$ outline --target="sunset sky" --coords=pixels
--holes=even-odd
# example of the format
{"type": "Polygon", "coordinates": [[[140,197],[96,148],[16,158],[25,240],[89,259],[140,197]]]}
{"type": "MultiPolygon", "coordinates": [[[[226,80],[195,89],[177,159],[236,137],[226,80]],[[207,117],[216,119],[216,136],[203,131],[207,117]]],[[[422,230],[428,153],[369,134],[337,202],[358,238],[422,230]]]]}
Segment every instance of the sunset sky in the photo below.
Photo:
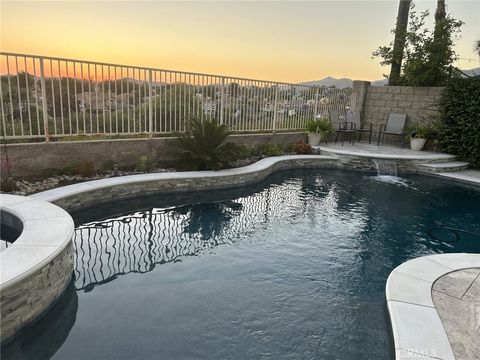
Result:
{"type": "MultiPolygon", "coordinates": [[[[371,59],[371,52],[380,45],[386,45],[393,36],[389,31],[394,27],[399,0],[380,1],[296,1],[266,2],[248,1],[238,2],[216,1],[211,2],[117,1],[55,1],[47,2],[1,1],[1,40],[0,47],[2,51],[73,58],[96,61],[263,79],[293,82],[321,79],[326,76],[371,80],[380,79],[389,69],[379,67],[378,59],[371,59]]],[[[480,1],[447,0],[448,10],[455,18],[463,20],[462,37],[457,43],[456,51],[462,59],[456,65],[464,69],[480,66],[478,57],[473,52],[474,41],[480,39],[480,1]]],[[[433,15],[437,1],[416,1],[417,10],[430,9],[433,15]]]]}

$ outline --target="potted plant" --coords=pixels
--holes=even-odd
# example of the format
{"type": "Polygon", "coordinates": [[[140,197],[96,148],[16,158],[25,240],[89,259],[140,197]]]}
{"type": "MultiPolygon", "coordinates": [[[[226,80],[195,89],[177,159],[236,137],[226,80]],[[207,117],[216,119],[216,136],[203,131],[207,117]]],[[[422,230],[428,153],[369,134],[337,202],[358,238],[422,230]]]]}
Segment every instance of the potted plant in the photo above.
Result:
{"type": "Polygon", "coordinates": [[[411,128],[409,136],[410,138],[410,146],[411,150],[420,151],[422,150],[428,138],[430,133],[430,129],[428,126],[420,125],[418,123],[413,127],[411,128]]]}
{"type": "Polygon", "coordinates": [[[317,145],[323,140],[327,140],[329,134],[333,132],[333,128],[331,123],[328,118],[322,118],[318,119],[312,119],[307,121],[306,125],[306,129],[308,133],[308,143],[313,146],[317,145]]]}

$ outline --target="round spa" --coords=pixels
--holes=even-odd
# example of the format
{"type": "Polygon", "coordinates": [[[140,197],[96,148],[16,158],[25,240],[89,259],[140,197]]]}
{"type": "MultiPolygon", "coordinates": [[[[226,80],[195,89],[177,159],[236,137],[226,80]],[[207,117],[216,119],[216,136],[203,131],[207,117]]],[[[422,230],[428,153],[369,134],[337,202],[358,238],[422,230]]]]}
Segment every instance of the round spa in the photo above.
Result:
{"type": "Polygon", "coordinates": [[[72,237],[74,233],[74,226],[71,216],[65,211],[57,206],[47,202],[28,197],[1,194],[0,213],[1,217],[0,278],[0,304],[1,318],[0,337],[3,344],[9,343],[43,317],[57,302],[72,279],[73,257],[72,237]]]}

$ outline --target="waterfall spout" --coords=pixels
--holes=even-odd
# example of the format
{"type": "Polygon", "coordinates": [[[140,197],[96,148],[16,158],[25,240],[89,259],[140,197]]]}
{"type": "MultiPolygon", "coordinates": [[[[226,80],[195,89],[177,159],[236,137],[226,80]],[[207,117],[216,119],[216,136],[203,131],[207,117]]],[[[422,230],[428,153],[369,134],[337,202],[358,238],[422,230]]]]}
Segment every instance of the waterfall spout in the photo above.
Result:
{"type": "Polygon", "coordinates": [[[389,176],[397,176],[397,168],[395,160],[377,159],[372,159],[373,162],[377,170],[377,175],[380,176],[388,175],[389,176]]]}

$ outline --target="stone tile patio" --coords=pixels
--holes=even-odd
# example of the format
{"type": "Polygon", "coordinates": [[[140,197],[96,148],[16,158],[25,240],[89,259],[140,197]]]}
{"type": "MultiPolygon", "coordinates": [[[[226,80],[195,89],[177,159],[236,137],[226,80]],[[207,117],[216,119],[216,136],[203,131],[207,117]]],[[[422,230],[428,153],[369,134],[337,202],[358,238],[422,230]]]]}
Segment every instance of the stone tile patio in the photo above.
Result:
{"type": "Polygon", "coordinates": [[[456,358],[464,360],[473,360],[480,359],[480,268],[471,268],[452,272],[441,277],[435,282],[432,288],[432,298],[438,313],[445,329],[456,358]]]}

